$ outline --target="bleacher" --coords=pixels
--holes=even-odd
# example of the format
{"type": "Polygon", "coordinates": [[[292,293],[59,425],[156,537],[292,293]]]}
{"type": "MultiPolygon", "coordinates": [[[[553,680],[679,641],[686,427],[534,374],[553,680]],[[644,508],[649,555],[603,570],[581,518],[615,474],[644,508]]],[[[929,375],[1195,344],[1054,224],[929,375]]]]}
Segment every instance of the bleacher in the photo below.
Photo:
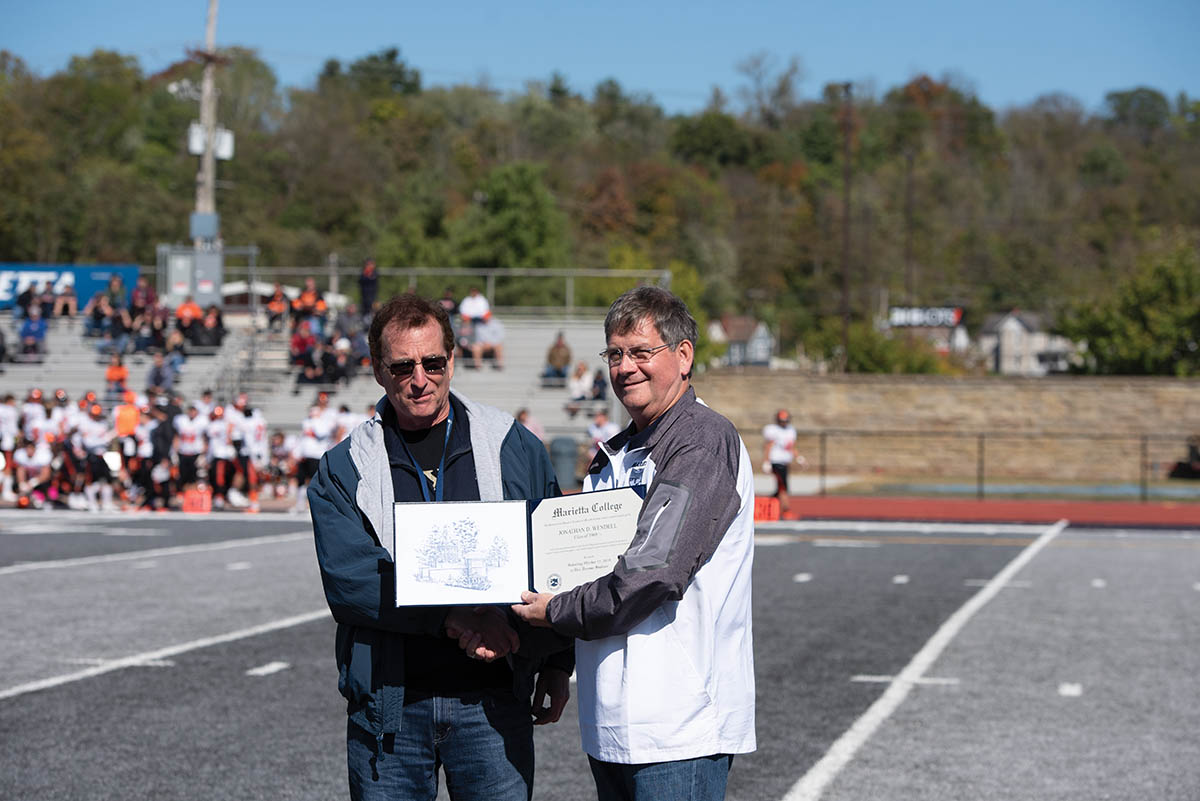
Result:
{"type": "MultiPolygon", "coordinates": [[[[9,361],[0,366],[5,370],[0,376],[0,394],[10,392],[22,399],[31,388],[38,387],[49,397],[57,388],[65,389],[73,403],[89,391],[94,391],[102,401],[105,393],[105,373],[110,357],[98,353],[96,346],[99,340],[83,337],[81,318],[71,320],[53,319],[48,326],[45,356],[38,362],[9,361]]],[[[203,388],[217,386],[250,338],[249,318],[226,315],[226,325],[229,331],[221,348],[209,353],[192,347],[186,364],[176,383],[176,390],[187,398],[198,397],[203,388]]],[[[126,354],[124,362],[129,371],[127,385],[130,390],[142,391],[153,360],[149,354],[126,354]]],[[[16,332],[20,322],[13,319],[11,311],[0,312],[0,326],[4,327],[10,360],[20,347],[16,332]]]]}
{"type": "MultiPolygon", "coordinates": [[[[602,318],[553,319],[548,317],[520,317],[499,315],[505,327],[504,370],[496,370],[487,359],[480,370],[469,367],[470,359],[457,355],[453,388],[469,397],[512,413],[523,407],[544,427],[546,442],[560,435],[583,439],[590,418],[585,410],[572,419],[564,408],[568,398],[565,386],[543,386],[540,378],[546,353],[558,331],[562,331],[572,351],[573,362],[586,361],[591,371],[604,366],[598,354],[605,347],[602,318]]],[[[301,384],[299,393],[293,395],[298,368],[288,365],[288,335],[259,333],[254,369],[245,374],[241,387],[250,394],[254,405],[260,407],[272,427],[297,432],[319,387],[301,384]]],[[[330,388],[332,406],[344,405],[359,413],[382,396],[369,368],[362,368],[348,386],[330,388]]],[[[612,400],[610,390],[607,406],[618,422],[624,419],[622,408],[612,400]]]]}

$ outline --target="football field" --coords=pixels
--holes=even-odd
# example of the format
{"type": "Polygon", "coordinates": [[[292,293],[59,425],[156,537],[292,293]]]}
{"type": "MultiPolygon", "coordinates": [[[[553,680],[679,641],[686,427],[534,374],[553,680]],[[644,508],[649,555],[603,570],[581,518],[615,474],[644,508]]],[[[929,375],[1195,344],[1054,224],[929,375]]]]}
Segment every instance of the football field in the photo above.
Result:
{"type": "MultiPolygon", "coordinates": [[[[1060,523],[1032,525],[791,521],[759,525],[754,584],[758,751],[735,758],[727,797],[741,801],[792,799],[1200,799],[1200,533],[1191,530],[1082,528],[1060,523]]],[[[333,656],[334,627],[322,595],[307,518],[283,515],[130,515],[5,511],[0,523],[0,800],[41,801],[76,799],[330,799],[347,798],[344,753],[345,716],[333,656]]],[[[595,798],[572,702],[560,724],[538,728],[535,798],[551,801],[595,798]]]]}

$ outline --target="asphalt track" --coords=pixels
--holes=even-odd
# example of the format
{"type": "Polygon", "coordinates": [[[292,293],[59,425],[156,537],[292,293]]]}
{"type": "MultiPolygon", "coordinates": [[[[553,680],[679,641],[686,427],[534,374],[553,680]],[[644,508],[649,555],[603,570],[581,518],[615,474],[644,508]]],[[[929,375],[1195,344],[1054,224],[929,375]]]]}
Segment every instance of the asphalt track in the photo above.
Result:
{"type": "MultiPolygon", "coordinates": [[[[755,567],[755,637],[759,749],[734,761],[729,799],[1199,799],[1200,706],[1200,536],[1193,530],[1089,530],[1038,525],[788,522],[760,526],[755,567]]],[[[306,519],[286,516],[132,516],[2,512],[0,516],[0,760],[0,799],[344,799],[344,714],[332,656],[333,624],[325,611],[306,519]]],[[[560,724],[538,728],[536,799],[594,799],[572,703],[560,724]]]]}

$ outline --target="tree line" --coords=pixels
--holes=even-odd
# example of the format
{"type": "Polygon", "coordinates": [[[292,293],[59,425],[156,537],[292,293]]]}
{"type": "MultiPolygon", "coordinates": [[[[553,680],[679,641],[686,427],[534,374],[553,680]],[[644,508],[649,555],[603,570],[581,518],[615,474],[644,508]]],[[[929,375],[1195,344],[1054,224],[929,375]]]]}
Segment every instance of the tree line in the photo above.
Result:
{"type": "MultiPolygon", "coordinates": [[[[937,370],[946,366],[911,342],[886,342],[873,323],[887,305],[962,305],[968,326],[977,330],[987,314],[1017,308],[1045,313],[1064,331],[1093,340],[1083,370],[1179,372],[1200,337],[1200,312],[1183,299],[1175,320],[1194,318],[1190,335],[1154,359],[1106,355],[1138,346],[1101,319],[1105,310],[1128,317],[1129,297],[1150,297],[1144,283],[1178,274],[1194,284],[1200,217],[1200,100],[1141,87],[1112,91],[1096,114],[1065,95],[1047,95],[1024,107],[995,112],[965,88],[923,75],[879,93],[834,83],[806,99],[799,65],[754,55],[740,66],[743,84],[730,96],[715,88],[705,110],[669,116],[654,99],[607,80],[580,94],[559,73],[507,94],[483,85],[429,86],[393,47],[345,63],[330,59],[310,88],[284,88],[254,50],[235,47],[220,52],[218,120],[236,135],[236,156],[219,164],[217,204],[226,244],[256,244],[266,265],[323,265],[333,252],[348,264],[371,256],[383,267],[670,269],[674,287],[704,316],[752,312],[775,330],[784,348],[831,358],[841,346],[842,313],[852,320],[850,370],[937,370]]],[[[197,158],[186,153],[185,130],[199,112],[186,87],[199,86],[201,65],[185,60],[147,76],[134,57],[99,49],[45,78],[31,73],[16,55],[0,52],[0,261],[153,263],[158,242],[186,242],[188,215],[194,205],[197,158]]],[[[535,282],[524,292],[550,291],[535,282]]]]}

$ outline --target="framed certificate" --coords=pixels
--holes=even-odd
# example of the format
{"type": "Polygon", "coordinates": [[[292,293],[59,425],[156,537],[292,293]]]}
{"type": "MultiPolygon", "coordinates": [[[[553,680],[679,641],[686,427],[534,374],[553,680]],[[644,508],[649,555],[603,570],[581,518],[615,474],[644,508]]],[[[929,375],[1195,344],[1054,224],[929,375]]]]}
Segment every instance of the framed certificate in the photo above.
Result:
{"type": "Polygon", "coordinates": [[[618,556],[625,552],[634,537],[642,499],[634,488],[624,488],[531,501],[403,503],[394,504],[396,606],[502,604],[519,603],[521,591],[560,592],[612,572],[618,556]]]}

